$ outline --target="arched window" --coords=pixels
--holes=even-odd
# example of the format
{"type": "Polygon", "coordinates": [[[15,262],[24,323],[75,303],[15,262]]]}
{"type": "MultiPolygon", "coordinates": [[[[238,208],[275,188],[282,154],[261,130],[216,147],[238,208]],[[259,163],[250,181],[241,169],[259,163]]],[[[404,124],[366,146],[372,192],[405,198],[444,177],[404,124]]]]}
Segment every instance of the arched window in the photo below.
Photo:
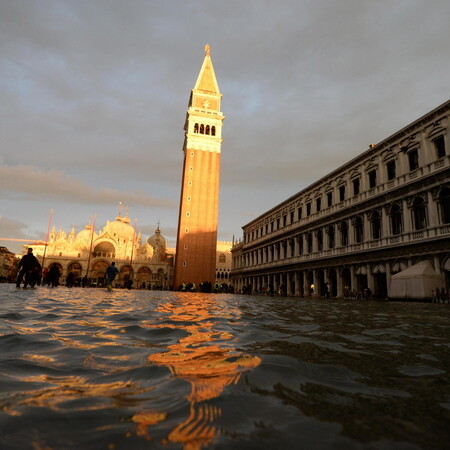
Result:
{"type": "Polygon", "coordinates": [[[306,236],[307,244],[307,249],[308,253],[312,253],[313,247],[313,240],[312,233],[308,233],[306,236]]]}
{"type": "Polygon", "coordinates": [[[339,225],[340,230],[341,234],[341,245],[343,246],[347,246],[348,244],[348,225],[347,221],[342,221],[339,225]]]}
{"type": "Polygon", "coordinates": [[[211,129],[211,135],[214,136],[215,136],[216,132],[215,126],[212,126],[211,129]]]}
{"type": "Polygon", "coordinates": [[[380,239],[382,235],[382,221],[380,212],[376,210],[372,212],[371,217],[371,223],[372,239],[380,239]]]}
{"type": "Polygon", "coordinates": [[[219,257],[219,262],[221,263],[225,263],[226,261],[226,255],[224,254],[220,254],[219,257]]]}
{"type": "Polygon", "coordinates": [[[209,135],[210,133],[210,126],[208,125],[206,125],[205,132],[206,135],[209,135]]]}
{"type": "Polygon", "coordinates": [[[335,230],[334,225],[330,225],[327,230],[328,238],[328,248],[331,249],[335,248],[335,230]]]}
{"type": "Polygon", "coordinates": [[[322,251],[323,249],[323,233],[321,229],[320,229],[316,231],[317,243],[317,247],[318,251],[322,251]]]}
{"type": "Polygon", "coordinates": [[[450,190],[449,188],[445,188],[440,192],[439,199],[440,206],[441,212],[441,219],[442,223],[446,224],[450,223],[450,190]]]}
{"type": "Polygon", "coordinates": [[[398,235],[402,233],[402,214],[401,209],[399,205],[396,204],[391,207],[390,212],[391,234],[395,236],[396,235],[398,235]]]}
{"type": "Polygon", "coordinates": [[[363,242],[364,238],[364,234],[363,219],[361,216],[357,216],[356,218],[355,216],[353,223],[354,229],[355,243],[359,243],[363,242]]]}
{"type": "Polygon", "coordinates": [[[422,230],[426,228],[426,206],[423,197],[416,197],[413,202],[412,209],[413,221],[413,225],[415,230],[422,230]]]}
{"type": "Polygon", "coordinates": [[[205,130],[204,131],[204,126],[202,123],[200,126],[200,134],[204,134],[205,130]]]}
{"type": "Polygon", "coordinates": [[[194,128],[194,133],[198,133],[199,131],[199,124],[197,123],[195,123],[194,128]]]}

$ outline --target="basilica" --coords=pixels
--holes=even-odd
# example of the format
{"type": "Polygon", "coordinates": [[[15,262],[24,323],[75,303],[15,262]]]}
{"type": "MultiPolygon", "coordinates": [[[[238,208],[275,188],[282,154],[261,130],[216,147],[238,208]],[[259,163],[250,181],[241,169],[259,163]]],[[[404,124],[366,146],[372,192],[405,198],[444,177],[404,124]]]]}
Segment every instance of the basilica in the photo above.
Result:
{"type": "Polygon", "coordinates": [[[80,283],[85,276],[91,286],[100,286],[104,284],[105,270],[113,260],[120,271],[115,282],[117,287],[122,287],[132,281],[134,288],[155,289],[167,289],[172,285],[173,249],[168,248],[166,240],[161,234],[159,226],[155,229],[155,234],[143,241],[141,236],[131,224],[128,215],[122,216],[120,211],[115,220],[107,222],[97,233],[92,224],[88,223],[84,229],[76,233],[74,226],[68,234],[62,230],[56,231],[54,226],[50,233],[47,246],[45,241],[38,241],[25,246],[33,248],[33,253],[37,256],[43,267],[43,274],[52,266],[56,264],[61,275],[60,284],[64,284],[70,273],[80,283]]]}

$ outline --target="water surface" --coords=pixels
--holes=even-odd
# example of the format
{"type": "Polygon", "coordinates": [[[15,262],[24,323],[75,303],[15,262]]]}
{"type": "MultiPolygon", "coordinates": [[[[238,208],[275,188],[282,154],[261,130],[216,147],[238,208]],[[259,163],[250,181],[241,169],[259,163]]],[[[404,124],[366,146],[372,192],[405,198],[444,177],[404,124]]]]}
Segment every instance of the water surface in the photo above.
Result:
{"type": "Polygon", "coordinates": [[[228,449],[445,449],[450,441],[450,309],[447,304],[398,303],[116,290],[110,293],[104,290],[60,287],[56,289],[16,290],[14,285],[0,285],[0,449],[228,449]]]}

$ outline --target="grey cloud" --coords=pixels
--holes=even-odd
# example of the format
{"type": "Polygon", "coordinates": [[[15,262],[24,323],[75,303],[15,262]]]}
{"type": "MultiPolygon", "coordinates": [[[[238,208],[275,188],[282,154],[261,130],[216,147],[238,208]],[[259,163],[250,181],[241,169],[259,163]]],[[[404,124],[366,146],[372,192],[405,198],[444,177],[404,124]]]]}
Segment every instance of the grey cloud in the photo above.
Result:
{"type": "Polygon", "coordinates": [[[22,199],[40,201],[44,198],[48,201],[60,200],[65,202],[94,204],[115,203],[121,201],[128,205],[137,205],[168,208],[175,207],[173,203],[167,200],[154,198],[141,191],[122,192],[109,188],[101,188],[96,190],[82,181],[60,171],[44,171],[32,166],[12,166],[0,165],[0,191],[3,197],[9,199],[22,199]]]}

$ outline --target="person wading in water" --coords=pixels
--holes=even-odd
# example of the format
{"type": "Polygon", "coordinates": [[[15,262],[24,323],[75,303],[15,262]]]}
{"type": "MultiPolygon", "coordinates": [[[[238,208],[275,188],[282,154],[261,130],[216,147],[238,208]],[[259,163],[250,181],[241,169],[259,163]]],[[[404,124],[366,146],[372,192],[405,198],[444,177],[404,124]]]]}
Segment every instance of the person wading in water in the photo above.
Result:
{"type": "Polygon", "coordinates": [[[116,266],[115,268],[115,262],[112,262],[110,266],[109,265],[105,273],[106,277],[106,286],[108,291],[112,291],[112,283],[114,280],[119,271],[118,270],[116,266]]]}

